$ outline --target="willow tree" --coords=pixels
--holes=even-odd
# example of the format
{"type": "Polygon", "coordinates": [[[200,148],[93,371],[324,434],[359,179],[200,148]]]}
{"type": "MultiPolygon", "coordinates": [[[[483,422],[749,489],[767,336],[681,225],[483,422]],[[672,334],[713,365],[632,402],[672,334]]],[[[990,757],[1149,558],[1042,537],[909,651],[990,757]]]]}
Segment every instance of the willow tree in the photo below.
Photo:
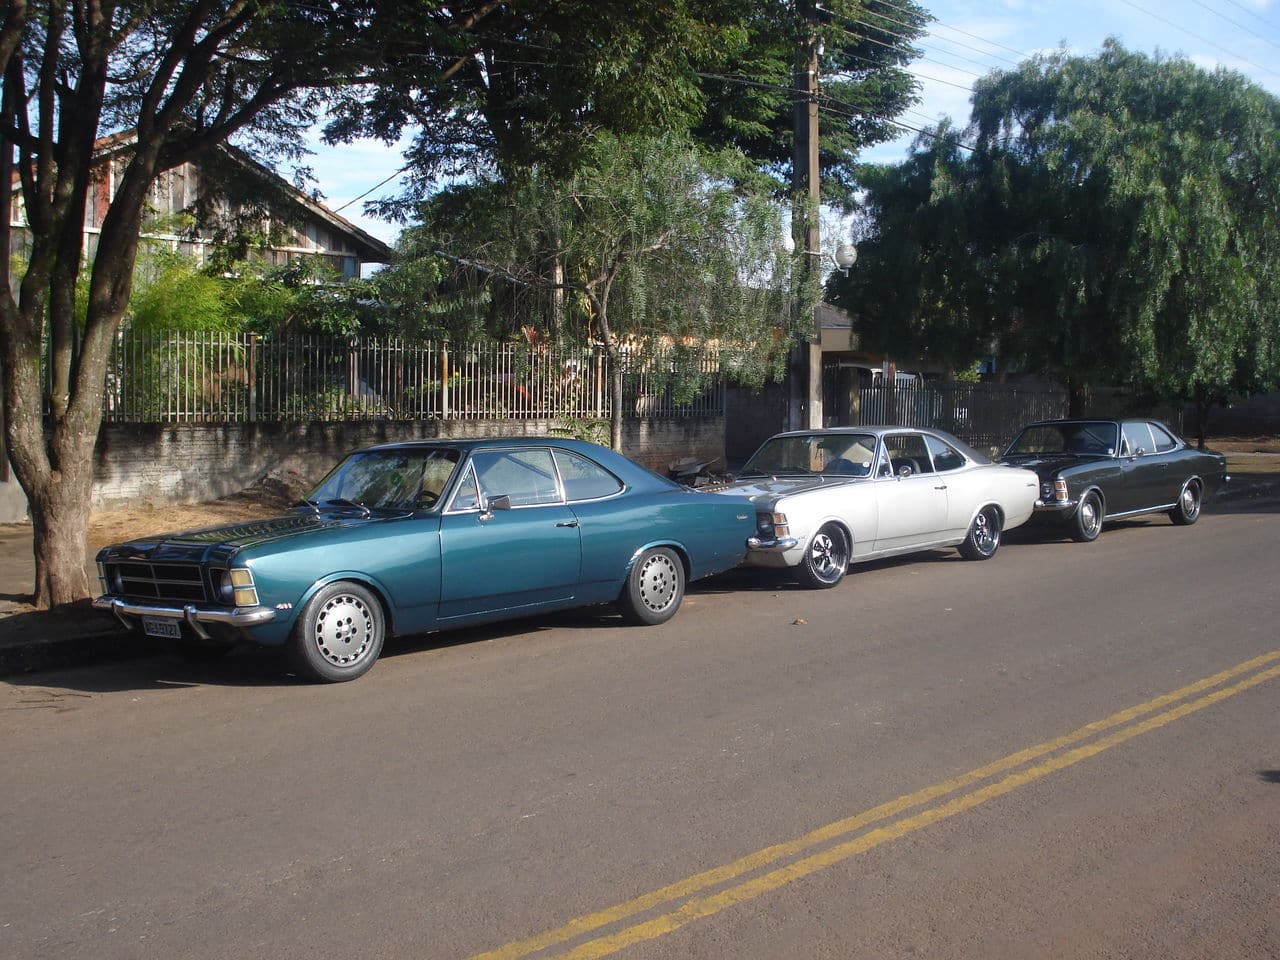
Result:
{"type": "MultiPolygon", "coordinates": [[[[1016,70],[995,73],[976,84],[968,155],[928,166],[928,179],[880,176],[881,208],[908,208],[921,223],[958,209],[963,216],[948,218],[964,242],[947,255],[948,235],[924,236],[919,251],[893,244],[890,222],[872,228],[900,276],[933,278],[918,300],[915,336],[955,343],[955,316],[929,303],[962,289],[975,351],[996,350],[1004,361],[1067,381],[1077,408],[1089,383],[1125,383],[1141,396],[1166,401],[1199,400],[1268,388],[1280,378],[1280,100],[1232,70],[1205,70],[1184,59],[1145,56],[1109,41],[1095,58],[1059,52],[1030,59],[1016,70]],[[921,270],[931,259],[945,270],[921,270]]],[[[909,166],[937,148],[921,144],[909,166]]]]}
{"type": "Polygon", "coordinates": [[[658,348],[719,345],[734,358],[735,375],[749,384],[778,374],[791,343],[795,301],[808,295],[797,287],[796,258],[782,247],[783,215],[768,186],[737,151],[710,152],[673,137],[623,139],[603,134],[583,151],[581,164],[568,176],[551,175],[536,167],[519,177],[485,179],[444,192],[422,210],[423,225],[415,229],[412,242],[454,266],[453,286],[485,288],[504,300],[503,322],[518,324],[523,310],[536,320],[539,298],[560,291],[567,296],[567,338],[600,345],[610,360],[611,439],[615,449],[621,445],[623,369],[630,357],[658,348]],[[556,277],[542,269],[550,253],[548,237],[555,237],[563,271],[556,277]]]}

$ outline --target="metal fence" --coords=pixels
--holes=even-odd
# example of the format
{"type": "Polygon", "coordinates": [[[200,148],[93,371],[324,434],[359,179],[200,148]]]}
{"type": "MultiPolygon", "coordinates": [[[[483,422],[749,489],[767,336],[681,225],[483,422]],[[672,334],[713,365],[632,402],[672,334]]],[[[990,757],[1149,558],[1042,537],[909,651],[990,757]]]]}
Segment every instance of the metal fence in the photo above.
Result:
{"type": "MultiPolygon", "coordinates": [[[[120,334],[108,371],[104,419],[116,422],[217,422],[406,419],[607,419],[611,413],[608,360],[602,350],[590,348],[535,348],[503,343],[460,344],[395,338],[269,337],[248,334],[194,333],[174,335],[120,334]]],[[[725,391],[717,357],[669,351],[629,355],[623,359],[623,415],[673,419],[724,415],[725,391]]]]}
{"type": "Polygon", "coordinates": [[[1030,421],[1067,416],[1067,393],[1062,388],[983,383],[942,383],[916,381],[860,388],[859,424],[887,423],[943,429],[975,445],[1001,445],[1011,439],[1021,426],[1030,421]]]}

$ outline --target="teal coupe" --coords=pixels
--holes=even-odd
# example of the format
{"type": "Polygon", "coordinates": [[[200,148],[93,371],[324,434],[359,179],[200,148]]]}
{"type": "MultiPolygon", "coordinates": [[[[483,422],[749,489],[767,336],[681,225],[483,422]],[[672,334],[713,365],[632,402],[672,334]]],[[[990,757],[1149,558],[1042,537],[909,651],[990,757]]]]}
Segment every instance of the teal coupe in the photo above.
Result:
{"type": "Polygon", "coordinates": [[[103,592],[93,605],[112,611],[128,627],[173,641],[191,655],[219,654],[243,638],[264,645],[287,645],[297,672],[310,680],[349,681],[365,673],[380,656],[386,636],[412,634],[598,603],[615,603],[626,622],[655,625],[672,618],[682,601],[686,582],[730,569],[742,561],[755,527],[755,510],[745,498],[693,492],[599,445],[569,439],[496,438],[413,442],[368,448],[348,455],[288,516],[140,539],[102,549],[96,558],[103,592]]]}

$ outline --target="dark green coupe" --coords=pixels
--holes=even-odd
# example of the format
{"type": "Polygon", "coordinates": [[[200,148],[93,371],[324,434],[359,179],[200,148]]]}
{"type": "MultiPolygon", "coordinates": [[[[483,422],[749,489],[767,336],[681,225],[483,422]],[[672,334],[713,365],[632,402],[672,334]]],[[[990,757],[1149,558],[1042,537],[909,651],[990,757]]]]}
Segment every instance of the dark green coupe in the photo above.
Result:
{"type": "Polygon", "coordinates": [[[1003,453],[1003,462],[1036,471],[1041,483],[1035,517],[1059,524],[1077,541],[1094,541],[1106,521],[1159,512],[1167,513],[1176,525],[1195,524],[1204,503],[1228,480],[1224,455],[1190,447],[1163,423],[1149,419],[1097,420],[1040,421],[1026,426],[1003,453]]]}
{"type": "Polygon", "coordinates": [[[755,533],[755,509],[747,499],[692,492],[596,444],[566,439],[521,438],[418,442],[369,448],[347,456],[289,516],[137,540],[105,548],[96,556],[103,591],[94,606],[113,611],[127,626],[174,641],[195,654],[218,654],[242,638],[264,645],[288,645],[299,674],[318,681],[347,681],[366,673],[380,654],[387,634],[409,634],[597,603],[616,603],[627,622],[662,624],[678,610],[687,581],[730,569],[744,559],[747,539],[755,533]]]}

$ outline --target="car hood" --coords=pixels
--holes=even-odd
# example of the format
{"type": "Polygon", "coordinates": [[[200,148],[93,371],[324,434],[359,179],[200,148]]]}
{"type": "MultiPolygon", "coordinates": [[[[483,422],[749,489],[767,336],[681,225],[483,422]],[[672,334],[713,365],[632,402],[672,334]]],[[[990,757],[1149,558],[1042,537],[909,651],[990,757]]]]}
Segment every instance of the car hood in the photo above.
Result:
{"type": "Polygon", "coordinates": [[[301,538],[337,528],[368,525],[386,519],[388,514],[376,514],[367,517],[362,514],[326,512],[293,514],[140,538],[124,543],[104,548],[98,555],[98,560],[203,561],[215,557],[226,558],[245,548],[286,540],[301,538]]]}
{"type": "Polygon", "coordinates": [[[1022,454],[1005,457],[1001,462],[1010,466],[1031,470],[1042,478],[1051,478],[1062,470],[1071,467],[1113,461],[1113,457],[1101,454],[1092,455],[1078,454],[1022,454]]]}
{"type": "Polygon", "coordinates": [[[789,477],[775,476],[744,479],[713,488],[712,492],[745,496],[757,504],[774,501],[782,497],[806,493],[821,489],[827,489],[844,486],[857,482],[862,478],[851,478],[822,476],[789,477]]]}

